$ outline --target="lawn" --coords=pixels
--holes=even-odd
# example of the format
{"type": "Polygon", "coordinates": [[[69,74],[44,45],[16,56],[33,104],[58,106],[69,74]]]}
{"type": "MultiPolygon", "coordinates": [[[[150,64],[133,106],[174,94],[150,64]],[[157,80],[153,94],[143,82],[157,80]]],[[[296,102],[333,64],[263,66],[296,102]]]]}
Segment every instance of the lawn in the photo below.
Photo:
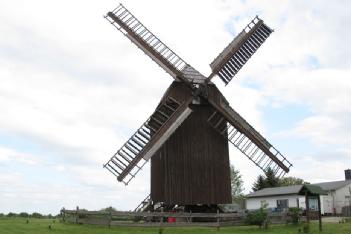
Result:
{"type": "MultiPolygon", "coordinates": [[[[29,223],[26,223],[26,219],[18,218],[0,218],[0,234],[39,234],[54,233],[61,234],[59,233],[72,234],[100,234],[135,233],[159,233],[159,228],[118,228],[120,227],[111,228],[86,225],[67,224],[58,222],[53,223],[53,220],[43,219],[31,219],[29,223]],[[52,229],[48,229],[50,224],[52,225],[52,229]]],[[[216,228],[195,228],[191,227],[185,228],[165,228],[163,231],[164,234],[179,233],[198,233],[202,234],[211,233],[253,234],[298,234],[299,227],[288,225],[282,225],[280,226],[270,226],[268,230],[259,230],[256,226],[229,227],[221,228],[218,232],[216,228]]],[[[351,234],[351,223],[333,224],[326,223],[324,226],[323,234],[351,234]]],[[[319,233],[316,222],[311,225],[311,233],[319,233]]]]}

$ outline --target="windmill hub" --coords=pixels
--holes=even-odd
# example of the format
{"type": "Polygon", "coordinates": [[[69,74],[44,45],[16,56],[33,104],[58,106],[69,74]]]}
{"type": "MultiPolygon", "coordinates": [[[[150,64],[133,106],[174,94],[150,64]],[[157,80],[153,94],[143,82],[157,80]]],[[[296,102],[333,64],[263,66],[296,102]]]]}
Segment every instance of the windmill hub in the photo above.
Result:
{"type": "Polygon", "coordinates": [[[207,78],[187,63],[158,38],[121,4],[112,11],[107,13],[105,18],[176,80],[168,88],[154,112],[126,142],[109,160],[104,167],[117,177],[118,181],[128,184],[148,161],[151,160],[151,195],[140,204],[146,204],[141,207],[142,210],[153,209],[156,203],[162,204],[166,207],[172,208],[176,205],[182,205],[190,209],[197,209],[197,204],[204,204],[210,210],[218,204],[231,203],[229,151],[229,143],[235,146],[239,151],[260,168],[266,172],[270,167],[279,178],[289,171],[292,164],[243,118],[236,111],[230,107],[229,103],[211,80],[217,76],[227,85],[270,35],[274,31],[256,16],[244,29],[214,60],[210,65],[212,72],[207,78]]]}

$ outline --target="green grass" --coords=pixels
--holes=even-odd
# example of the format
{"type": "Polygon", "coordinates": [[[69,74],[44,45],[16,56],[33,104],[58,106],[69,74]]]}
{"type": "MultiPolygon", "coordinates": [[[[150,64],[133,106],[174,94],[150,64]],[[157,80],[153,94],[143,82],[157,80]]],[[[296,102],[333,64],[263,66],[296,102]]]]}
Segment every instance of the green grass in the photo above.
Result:
{"type": "MultiPolygon", "coordinates": [[[[31,219],[29,223],[26,223],[26,219],[18,218],[0,218],[0,234],[45,234],[49,233],[64,234],[99,234],[136,233],[159,233],[159,228],[125,228],[115,227],[111,228],[88,225],[81,225],[61,223],[57,221],[54,224],[52,220],[44,219],[31,219]],[[49,224],[52,224],[52,230],[48,228],[49,224]]],[[[184,228],[164,228],[163,232],[164,234],[179,233],[196,233],[203,234],[212,233],[251,234],[298,234],[299,227],[288,225],[273,226],[273,225],[266,230],[261,230],[254,226],[230,227],[222,227],[218,232],[216,228],[196,228],[192,227],[184,228]]],[[[333,224],[325,223],[323,226],[323,234],[351,234],[351,223],[333,224]]],[[[316,223],[311,223],[311,233],[318,233],[318,227],[316,223]]]]}

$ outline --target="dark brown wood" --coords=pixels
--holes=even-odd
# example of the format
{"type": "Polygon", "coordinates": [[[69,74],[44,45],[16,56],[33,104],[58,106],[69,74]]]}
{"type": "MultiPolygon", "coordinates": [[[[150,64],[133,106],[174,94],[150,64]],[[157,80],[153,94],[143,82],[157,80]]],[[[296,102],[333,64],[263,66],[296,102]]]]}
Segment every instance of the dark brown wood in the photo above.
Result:
{"type": "Polygon", "coordinates": [[[309,202],[309,198],[307,190],[305,193],[305,197],[306,213],[306,220],[308,224],[310,221],[310,215],[309,202]]]}
{"type": "MultiPolygon", "coordinates": [[[[192,113],[165,143],[151,159],[151,199],[155,202],[163,202],[167,204],[189,205],[204,204],[220,204],[231,203],[230,171],[228,145],[228,141],[224,138],[213,128],[208,124],[207,119],[213,113],[213,108],[205,101],[199,105],[192,105],[192,113]]],[[[182,100],[189,94],[190,90],[186,88],[186,84],[178,82],[173,82],[164,97],[171,96],[178,100],[182,100]]],[[[214,85],[209,85],[208,88],[213,95],[223,96],[214,85]]]]}
{"type": "Polygon", "coordinates": [[[236,37],[234,39],[214,60],[210,65],[212,72],[210,76],[206,79],[206,82],[208,82],[213,78],[215,74],[217,74],[221,67],[228,62],[235,52],[239,50],[240,48],[256,30],[263,24],[263,20],[259,20],[249,32],[245,32],[245,29],[236,37]],[[218,62],[217,60],[221,55],[222,57],[222,53],[226,53],[226,55],[218,62]],[[231,48],[229,47],[232,46],[234,47],[232,48],[228,51],[227,47],[231,48]],[[231,44],[236,43],[234,46],[231,44]],[[238,41],[238,38],[240,38],[240,41],[238,41]]]}
{"type": "Polygon", "coordinates": [[[150,141],[146,145],[138,155],[137,153],[138,156],[133,159],[117,178],[121,182],[126,176],[138,163],[145,155],[155,144],[164,134],[175,121],[183,112],[189,105],[191,102],[193,98],[189,95],[188,99],[182,103],[182,104],[177,110],[169,119],[165,124],[161,126],[159,130],[155,133],[150,141]]]}
{"type": "MultiPolygon", "coordinates": [[[[211,92],[210,91],[208,101],[213,107],[215,109],[220,113],[221,113],[226,120],[241,132],[243,133],[253,142],[269,157],[281,168],[287,173],[288,171],[289,173],[289,168],[282,163],[267,147],[267,143],[263,142],[260,138],[264,139],[258,132],[254,133],[247,130],[232,116],[230,112],[229,112],[224,108],[222,107],[223,103],[228,103],[224,98],[211,92]]],[[[229,103],[228,106],[229,108],[229,103]]]]}
{"type": "MultiPolygon", "coordinates": [[[[176,76],[176,78],[188,84],[189,87],[190,83],[186,77],[177,69],[166,59],[162,56],[156,51],[153,48],[134,32],[122,21],[112,12],[108,12],[107,15],[117,23],[127,32],[126,36],[130,38],[137,46],[149,53],[148,55],[154,60],[161,66],[165,66],[172,74],[170,75],[175,76],[176,76]]],[[[172,53],[174,53],[173,50],[172,53]]],[[[171,51],[169,48],[168,49],[171,51]]]]}
{"type": "Polygon", "coordinates": [[[318,213],[319,227],[319,231],[322,231],[322,221],[321,210],[321,206],[320,195],[317,196],[318,200],[318,213]]]}

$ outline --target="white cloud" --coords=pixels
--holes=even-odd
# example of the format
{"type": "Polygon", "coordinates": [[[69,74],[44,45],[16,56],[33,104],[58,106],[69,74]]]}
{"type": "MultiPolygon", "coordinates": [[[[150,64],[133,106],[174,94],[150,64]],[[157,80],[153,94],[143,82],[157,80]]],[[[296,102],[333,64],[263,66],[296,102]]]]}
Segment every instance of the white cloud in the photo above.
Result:
{"type": "MultiPolygon", "coordinates": [[[[57,212],[61,205],[71,208],[77,205],[91,209],[112,205],[118,208],[131,209],[147,195],[149,187],[149,172],[148,167],[126,188],[100,167],[130,135],[152,112],[172,79],[101,17],[116,5],[116,1],[50,1],[36,0],[31,2],[21,1],[7,1],[0,3],[0,33],[7,36],[0,38],[0,133],[32,142],[41,150],[40,155],[14,148],[6,147],[6,142],[0,142],[0,164],[22,159],[22,164],[38,167],[38,172],[47,173],[44,168],[49,167],[60,175],[67,175],[74,186],[61,181],[56,186],[45,182],[42,188],[39,182],[31,178],[32,187],[25,184],[26,170],[20,171],[14,178],[18,181],[2,196],[11,197],[21,194],[23,202],[13,203],[7,198],[8,206],[4,210],[32,210],[39,206],[46,212],[57,212]],[[36,198],[36,205],[25,205],[32,198],[36,198]],[[83,198],[78,194],[88,194],[83,198]]],[[[350,112],[351,96],[349,91],[351,87],[348,55],[351,51],[346,45],[351,35],[345,28],[350,20],[348,2],[342,0],[330,5],[328,1],[279,1],[274,3],[254,0],[244,1],[183,1],[168,2],[131,0],[125,5],[148,27],[184,59],[206,75],[210,73],[208,63],[233,39],[228,30],[238,32],[258,13],[275,31],[234,80],[225,89],[217,77],[215,81],[234,108],[265,136],[267,130],[262,119],[265,107],[272,105],[282,106],[294,103],[310,109],[312,115],[293,124],[290,129],[280,129],[289,132],[285,137],[297,137],[310,140],[318,144],[344,144],[336,147],[335,152],[349,155],[350,131],[350,112]],[[256,86],[247,87],[248,83],[256,86]]],[[[303,160],[297,156],[284,152],[294,164],[293,175],[312,181],[325,165],[314,156],[308,155],[309,164],[314,166],[313,170],[305,170],[303,160]]],[[[231,161],[242,173],[247,189],[260,171],[245,157],[231,149],[231,161]]],[[[331,167],[338,171],[317,179],[337,179],[344,165],[351,162],[345,156],[342,162],[337,160],[331,167]]],[[[5,183],[4,174],[0,171],[0,186],[5,183]]],[[[327,149],[333,153],[334,146],[327,149]]]]}
{"type": "Polygon", "coordinates": [[[25,164],[31,166],[35,166],[41,163],[31,154],[19,152],[9,148],[3,147],[0,146],[0,166],[2,163],[6,163],[13,162],[25,164]]]}

